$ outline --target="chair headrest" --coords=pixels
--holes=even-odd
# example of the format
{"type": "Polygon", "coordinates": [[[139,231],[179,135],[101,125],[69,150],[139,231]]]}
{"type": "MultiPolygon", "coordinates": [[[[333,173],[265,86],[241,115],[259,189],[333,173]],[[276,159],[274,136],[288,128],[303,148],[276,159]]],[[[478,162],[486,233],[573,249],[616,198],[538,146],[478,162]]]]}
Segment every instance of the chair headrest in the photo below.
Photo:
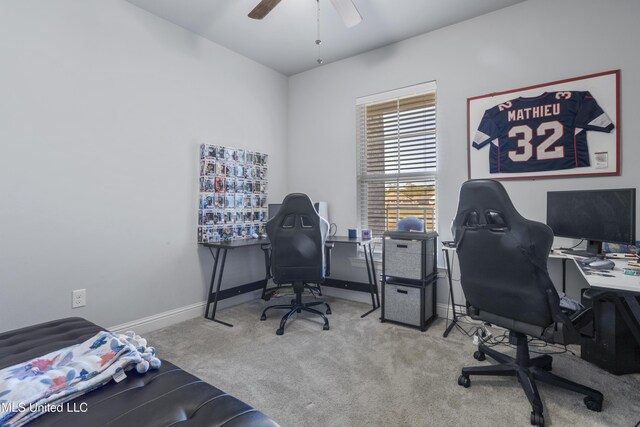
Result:
{"type": "Polygon", "coordinates": [[[457,214],[454,220],[454,227],[488,227],[493,229],[502,228],[510,228],[518,222],[528,221],[520,215],[513,205],[503,185],[498,181],[486,179],[479,179],[466,181],[461,187],[459,203],[457,214]]]}
{"type": "Polygon", "coordinates": [[[303,193],[291,193],[285,197],[277,214],[276,217],[285,217],[292,214],[297,214],[318,215],[309,196],[303,193]]]}

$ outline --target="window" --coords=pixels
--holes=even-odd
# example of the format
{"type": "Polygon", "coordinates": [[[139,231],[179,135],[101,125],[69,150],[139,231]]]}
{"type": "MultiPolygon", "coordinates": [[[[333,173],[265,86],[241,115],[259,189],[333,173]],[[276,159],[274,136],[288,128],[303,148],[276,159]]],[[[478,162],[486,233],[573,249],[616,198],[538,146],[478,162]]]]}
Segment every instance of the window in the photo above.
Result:
{"type": "Polygon", "coordinates": [[[422,218],[426,209],[426,229],[435,229],[436,185],[436,88],[434,82],[424,84],[363,98],[357,99],[358,179],[358,207],[361,227],[371,229],[374,236],[380,236],[388,228],[394,230],[398,218],[413,216],[422,218]]]}

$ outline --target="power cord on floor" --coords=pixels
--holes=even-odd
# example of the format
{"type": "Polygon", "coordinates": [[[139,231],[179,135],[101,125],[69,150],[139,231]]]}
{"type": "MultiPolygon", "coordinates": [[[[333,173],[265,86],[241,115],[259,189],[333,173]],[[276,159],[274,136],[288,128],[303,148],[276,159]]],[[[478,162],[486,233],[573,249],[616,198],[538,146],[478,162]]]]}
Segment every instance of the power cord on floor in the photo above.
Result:
{"type": "MultiPolygon", "coordinates": [[[[460,332],[469,337],[473,337],[477,336],[477,342],[483,344],[487,347],[493,347],[503,345],[512,349],[516,349],[516,346],[509,343],[509,333],[506,329],[501,335],[494,335],[487,329],[486,325],[482,325],[474,326],[467,330],[457,324],[456,326],[460,332]]],[[[555,355],[569,353],[576,357],[576,353],[569,349],[566,345],[554,344],[550,344],[543,340],[535,338],[528,338],[529,352],[534,354],[547,355],[555,355]],[[531,349],[531,347],[539,349],[542,348],[548,348],[553,351],[539,351],[531,349]]]]}

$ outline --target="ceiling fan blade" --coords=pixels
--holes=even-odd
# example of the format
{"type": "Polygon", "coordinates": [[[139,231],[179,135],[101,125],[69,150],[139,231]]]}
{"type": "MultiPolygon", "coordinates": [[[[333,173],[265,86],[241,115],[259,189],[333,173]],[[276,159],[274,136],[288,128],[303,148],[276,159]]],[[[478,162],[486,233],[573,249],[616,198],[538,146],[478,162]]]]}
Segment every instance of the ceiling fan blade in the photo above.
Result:
{"type": "Polygon", "coordinates": [[[261,0],[259,4],[248,14],[249,18],[261,20],[274,8],[279,4],[281,0],[261,0]]]}
{"type": "Polygon", "coordinates": [[[352,0],[331,0],[334,7],[343,20],[344,24],[349,28],[350,28],[358,24],[363,20],[355,5],[352,0]]]}

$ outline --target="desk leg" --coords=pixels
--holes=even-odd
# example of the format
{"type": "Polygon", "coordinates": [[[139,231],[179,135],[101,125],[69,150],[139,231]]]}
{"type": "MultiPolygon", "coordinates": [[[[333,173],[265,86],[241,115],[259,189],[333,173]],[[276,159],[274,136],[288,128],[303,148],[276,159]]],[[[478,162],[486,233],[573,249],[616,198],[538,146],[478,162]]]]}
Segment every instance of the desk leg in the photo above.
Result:
{"type": "MultiPolygon", "coordinates": [[[[211,302],[212,289],[215,281],[218,266],[218,262],[221,248],[217,248],[216,254],[214,257],[215,260],[212,275],[206,310],[205,317],[208,319],[227,326],[231,327],[234,325],[215,319],[217,307],[218,298],[220,290],[226,259],[228,249],[222,249],[222,258],[220,264],[220,271],[217,282],[216,291],[213,298],[213,309],[210,317],[207,316],[211,302]]],[[[213,257],[213,252],[211,248],[210,250],[213,257]]]]}
{"type": "Polygon", "coordinates": [[[377,275],[371,247],[371,244],[368,245],[369,251],[369,257],[371,264],[373,279],[373,284],[374,290],[376,297],[376,301],[377,307],[380,307],[380,300],[378,286],[377,279],[377,275]]]}
{"type": "Polygon", "coordinates": [[[210,252],[214,261],[211,277],[209,291],[207,295],[207,301],[205,313],[205,318],[209,319],[209,311],[210,305],[213,301],[212,300],[213,291],[216,277],[220,252],[221,249],[219,248],[216,249],[216,253],[214,254],[213,250],[210,246],[209,248],[208,248],[210,252]]]}
{"type": "Polygon", "coordinates": [[[364,250],[365,260],[367,271],[368,277],[373,308],[360,316],[363,318],[369,314],[376,310],[380,307],[378,294],[377,287],[377,280],[375,276],[375,266],[373,263],[373,259],[371,250],[370,248],[370,243],[368,249],[365,245],[364,250]],[[378,303],[376,306],[376,297],[378,297],[378,303]],[[372,265],[369,264],[370,260],[372,265]]]}
{"type": "Polygon", "coordinates": [[[567,259],[566,258],[562,258],[562,291],[565,295],[566,293],[566,263],[567,259]]]}
{"type": "Polygon", "coordinates": [[[626,311],[623,307],[620,307],[620,311],[634,337],[640,346],[640,332],[639,328],[640,324],[640,304],[637,299],[635,295],[624,294],[623,297],[629,308],[630,313],[626,311]]]}
{"type": "Polygon", "coordinates": [[[265,300],[265,297],[269,279],[271,278],[270,265],[270,256],[268,246],[262,245],[261,249],[262,249],[264,253],[265,267],[265,283],[263,288],[262,293],[261,299],[265,300]]]}
{"type": "MultiPolygon", "coordinates": [[[[444,334],[443,332],[443,337],[447,337],[452,329],[454,327],[458,320],[456,313],[456,308],[454,299],[453,288],[451,273],[451,268],[450,263],[449,252],[445,249],[443,249],[445,260],[445,265],[447,273],[449,288],[450,297],[452,310],[452,319],[451,323],[447,325],[444,334]]],[[[448,315],[447,317],[447,323],[448,321],[448,315]]]]}

